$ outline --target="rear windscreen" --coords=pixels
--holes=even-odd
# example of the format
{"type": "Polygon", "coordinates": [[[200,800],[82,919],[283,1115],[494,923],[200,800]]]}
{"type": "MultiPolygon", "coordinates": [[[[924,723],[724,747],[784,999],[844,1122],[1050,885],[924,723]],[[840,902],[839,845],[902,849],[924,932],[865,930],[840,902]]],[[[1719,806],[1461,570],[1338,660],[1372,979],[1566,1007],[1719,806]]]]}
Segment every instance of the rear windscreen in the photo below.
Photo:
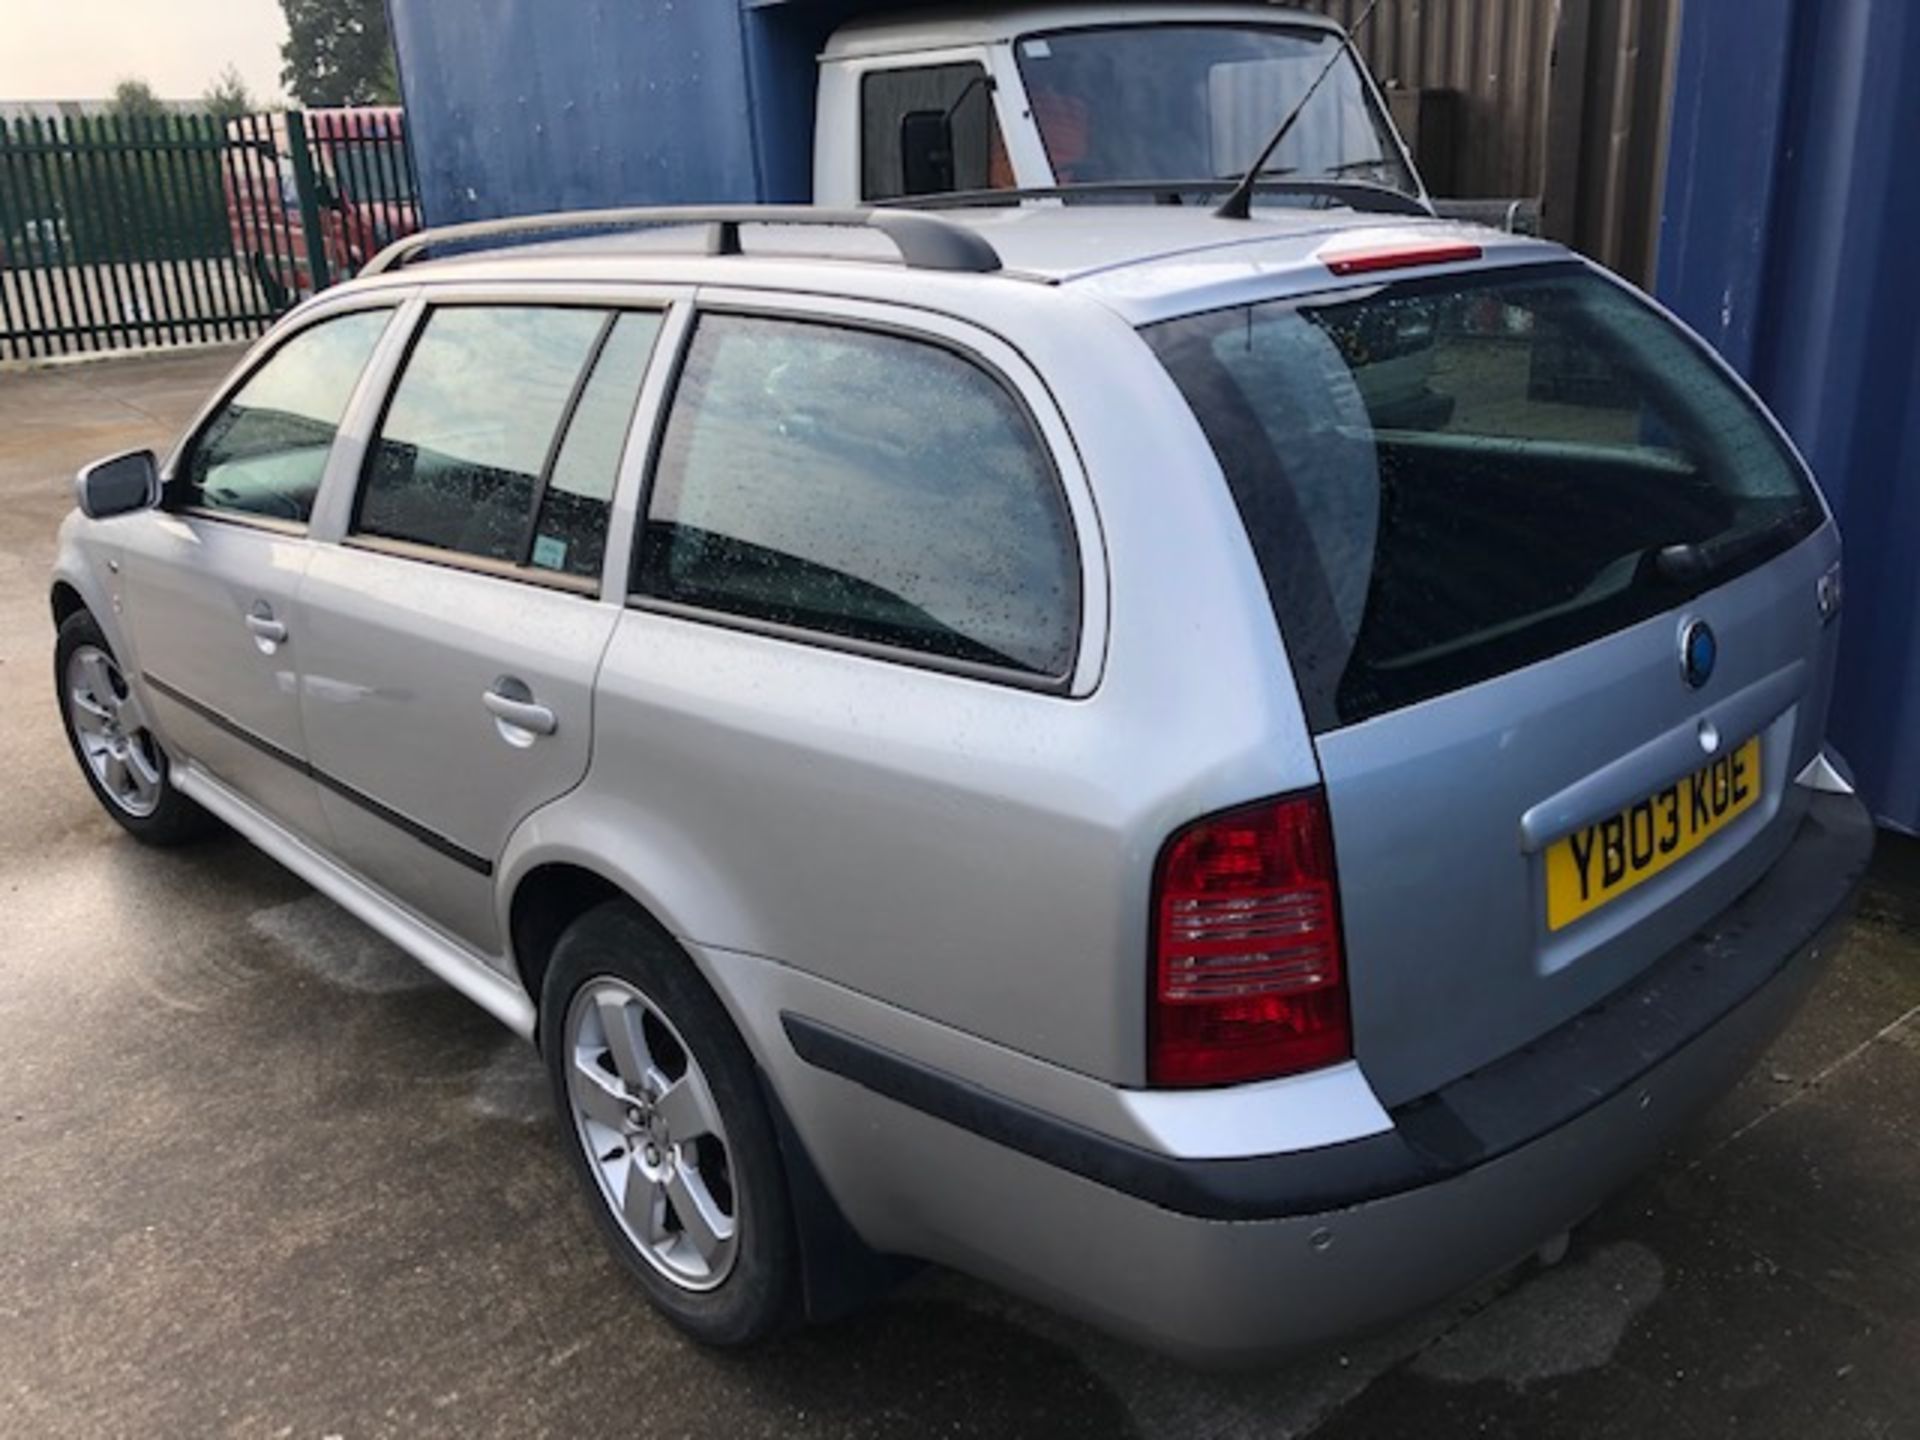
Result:
{"type": "Polygon", "coordinates": [[[1754,405],[1683,332],[1627,291],[1574,263],[1379,286],[1319,300],[1266,302],[1164,322],[1143,332],[1192,407],[1222,464],[1276,608],[1312,728],[1319,733],[1505,673],[1659,613],[1775,555],[1816,529],[1823,514],[1798,464],[1754,405]]]}

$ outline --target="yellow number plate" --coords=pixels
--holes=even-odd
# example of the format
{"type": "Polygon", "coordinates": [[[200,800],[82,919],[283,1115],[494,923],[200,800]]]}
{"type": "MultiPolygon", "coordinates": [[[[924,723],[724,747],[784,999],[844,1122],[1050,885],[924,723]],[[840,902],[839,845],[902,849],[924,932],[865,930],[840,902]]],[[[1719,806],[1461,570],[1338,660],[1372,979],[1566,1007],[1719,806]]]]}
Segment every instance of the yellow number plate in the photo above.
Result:
{"type": "Polygon", "coordinates": [[[1756,802],[1761,788],[1760,741],[1755,736],[1694,774],[1615,815],[1555,842],[1546,853],[1548,929],[1558,931],[1654,876],[1695,849],[1756,802]]]}

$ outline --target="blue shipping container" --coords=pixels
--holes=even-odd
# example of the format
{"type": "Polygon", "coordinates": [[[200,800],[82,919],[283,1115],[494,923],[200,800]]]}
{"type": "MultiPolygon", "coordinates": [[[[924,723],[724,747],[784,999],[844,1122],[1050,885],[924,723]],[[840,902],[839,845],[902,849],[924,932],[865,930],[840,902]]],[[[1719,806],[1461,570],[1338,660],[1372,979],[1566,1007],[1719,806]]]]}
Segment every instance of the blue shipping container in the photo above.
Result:
{"type": "Polygon", "coordinates": [[[1846,541],[1846,600],[1833,733],[1879,817],[1900,829],[1920,832],[1920,269],[1912,254],[1920,239],[1920,7],[1909,0],[1718,0],[1686,6],[1677,69],[1658,272],[1661,297],[1723,350],[1775,409],[1811,462],[1837,512],[1846,541]]]}
{"type": "Polygon", "coordinates": [[[810,196],[815,60],[833,29],[858,14],[910,10],[921,0],[476,0],[389,0],[388,6],[417,163],[425,220],[434,225],[507,214],[622,204],[805,200],[810,196]]]}

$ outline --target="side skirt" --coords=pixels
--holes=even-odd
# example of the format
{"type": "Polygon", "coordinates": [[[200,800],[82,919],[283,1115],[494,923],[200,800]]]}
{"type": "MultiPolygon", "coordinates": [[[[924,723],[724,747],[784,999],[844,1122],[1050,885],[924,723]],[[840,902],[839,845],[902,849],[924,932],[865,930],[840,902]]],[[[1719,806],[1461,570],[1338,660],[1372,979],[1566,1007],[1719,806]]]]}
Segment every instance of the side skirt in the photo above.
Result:
{"type": "Polygon", "coordinates": [[[329,858],[291,834],[191,761],[174,769],[173,782],[180,791],[231,826],[254,845],[413,957],[419,963],[522,1037],[534,1038],[536,1008],[522,988],[493,971],[480,957],[397,906],[329,858]]]}

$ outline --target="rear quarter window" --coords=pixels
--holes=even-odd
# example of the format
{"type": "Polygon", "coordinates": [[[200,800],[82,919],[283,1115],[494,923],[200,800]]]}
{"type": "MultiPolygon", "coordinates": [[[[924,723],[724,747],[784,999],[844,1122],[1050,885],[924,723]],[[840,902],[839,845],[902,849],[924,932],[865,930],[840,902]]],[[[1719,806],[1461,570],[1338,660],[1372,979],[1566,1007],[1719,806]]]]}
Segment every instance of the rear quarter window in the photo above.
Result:
{"type": "Polygon", "coordinates": [[[1324,732],[1513,670],[1674,607],[1809,535],[1823,514],[1799,465],[1755,406],[1683,332],[1632,294],[1578,265],[1553,265],[1379,286],[1305,301],[1268,302],[1161,323],[1144,333],[1193,408],[1223,467],[1274,603],[1313,728],[1324,732]]]}
{"type": "Polygon", "coordinates": [[[1063,494],[1044,443],[1020,401],[988,370],[942,345],[869,330],[761,317],[711,315],[701,318],[689,347],[656,465],[638,560],[637,593],[790,629],[1032,677],[1065,678],[1079,638],[1078,560],[1063,494]]]}

